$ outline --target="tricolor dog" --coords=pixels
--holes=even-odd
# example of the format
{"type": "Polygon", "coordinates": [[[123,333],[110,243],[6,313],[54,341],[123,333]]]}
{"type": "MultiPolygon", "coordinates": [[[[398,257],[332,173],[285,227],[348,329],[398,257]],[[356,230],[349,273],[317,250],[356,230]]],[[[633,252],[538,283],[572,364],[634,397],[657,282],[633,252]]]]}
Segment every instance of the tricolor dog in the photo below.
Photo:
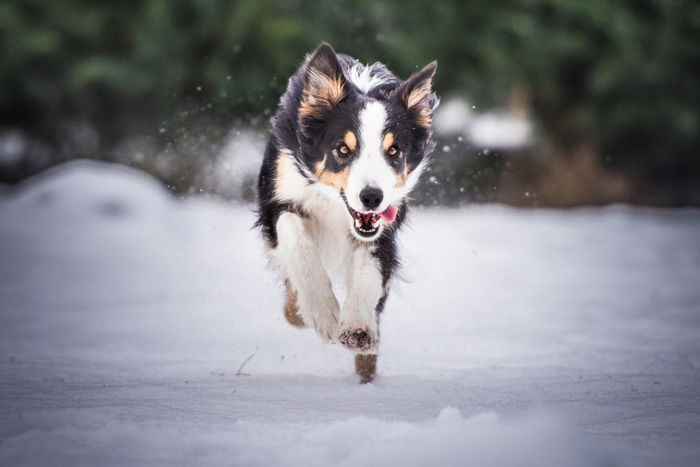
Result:
{"type": "Polygon", "coordinates": [[[406,199],[426,166],[433,148],[431,118],[438,101],[431,89],[431,81],[437,65],[434,61],[402,82],[382,64],[364,65],[348,55],[336,54],[330,45],[322,43],[291,78],[271,124],[271,131],[259,177],[259,207],[257,224],[261,228],[272,265],[279,271],[286,285],[285,317],[294,325],[311,327],[324,339],[342,344],[355,353],[355,365],[362,382],[371,382],[375,372],[379,338],[378,321],[388,295],[392,277],[398,266],[396,235],[407,213],[406,199]]]}

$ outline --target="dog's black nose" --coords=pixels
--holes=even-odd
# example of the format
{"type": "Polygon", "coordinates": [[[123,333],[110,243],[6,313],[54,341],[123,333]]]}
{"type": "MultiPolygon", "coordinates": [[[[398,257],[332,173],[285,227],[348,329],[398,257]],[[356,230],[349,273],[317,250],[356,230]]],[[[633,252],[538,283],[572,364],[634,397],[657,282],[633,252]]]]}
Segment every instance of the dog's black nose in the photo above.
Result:
{"type": "Polygon", "coordinates": [[[383,199],[383,193],[381,189],[368,187],[361,190],[360,195],[360,199],[365,208],[369,210],[375,210],[381,203],[383,199]]]}

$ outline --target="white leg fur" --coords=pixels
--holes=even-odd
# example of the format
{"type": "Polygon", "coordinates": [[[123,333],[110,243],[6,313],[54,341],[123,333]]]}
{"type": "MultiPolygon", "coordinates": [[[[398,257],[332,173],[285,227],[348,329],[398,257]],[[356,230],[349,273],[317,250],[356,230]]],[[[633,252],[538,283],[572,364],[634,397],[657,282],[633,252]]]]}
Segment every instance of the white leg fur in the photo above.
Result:
{"type": "Polygon", "coordinates": [[[333,292],[331,282],[324,268],[314,243],[308,233],[302,218],[296,214],[287,212],[280,215],[276,225],[278,241],[278,246],[270,252],[272,260],[288,280],[297,293],[297,306],[305,324],[314,328],[321,337],[327,340],[333,340],[337,333],[339,309],[339,304],[333,292]]]}
{"type": "Polygon", "coordinates": [[[356,331],[365,331],[371,342],[370,346],[366,349],[350,348],[361,353],[376,353],[378,337],[377,326],[376,305],[383,294],[382,285],[382,279],[377,260],[372,256],[369,248],[362,246],[354,251],[351,265],[347,280],[348,284],[348,292],[340,316],[339,334],[342,342],[344,334],[356,331]]]}

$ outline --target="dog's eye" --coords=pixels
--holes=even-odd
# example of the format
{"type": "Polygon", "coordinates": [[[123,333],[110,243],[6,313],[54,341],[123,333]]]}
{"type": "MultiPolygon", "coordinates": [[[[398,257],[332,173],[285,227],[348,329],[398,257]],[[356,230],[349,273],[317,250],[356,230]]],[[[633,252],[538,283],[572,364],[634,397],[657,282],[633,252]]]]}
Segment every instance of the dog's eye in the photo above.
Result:
{"type": "Polygon", "coordinates": [[[350,149],[347,145],[343,143],[338,146],[337,151],[338,155],[341,157],[348,157],[351,153],[350,149]]]}
{"type": "Polygon", "coordinates": [[[386,152],[388,156],[395,156],[399,154],[400,151],[398,147],[399,146],[393,145],[391,147],[390,146],[386,152]]]}

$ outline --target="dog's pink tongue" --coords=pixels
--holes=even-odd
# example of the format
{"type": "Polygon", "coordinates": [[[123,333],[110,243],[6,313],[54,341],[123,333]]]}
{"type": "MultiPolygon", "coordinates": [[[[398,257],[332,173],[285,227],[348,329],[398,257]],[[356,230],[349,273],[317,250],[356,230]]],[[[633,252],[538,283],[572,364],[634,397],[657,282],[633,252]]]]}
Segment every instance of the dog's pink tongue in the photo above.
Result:
{"type": "Polygon", "coordinates": [[[396,217],[398,209],[394,206],[393,205],[389,205],[386,210],[380,213],[381,218],[385,221],[385,222],[390,223],[394,221],[396,217]]]}

